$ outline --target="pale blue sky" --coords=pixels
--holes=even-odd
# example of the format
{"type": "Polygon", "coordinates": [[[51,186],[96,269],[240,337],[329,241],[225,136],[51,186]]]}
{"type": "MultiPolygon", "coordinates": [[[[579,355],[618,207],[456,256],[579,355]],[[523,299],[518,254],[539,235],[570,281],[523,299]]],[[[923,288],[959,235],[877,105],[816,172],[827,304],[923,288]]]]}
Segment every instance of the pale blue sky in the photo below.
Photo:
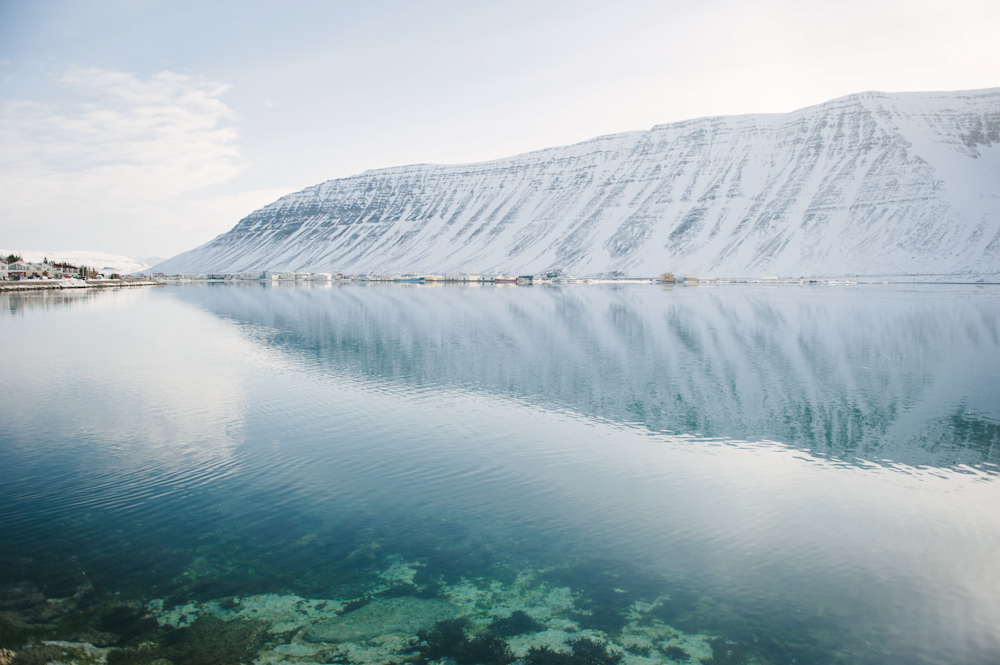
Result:
{"type": "Polygon", "coordinates": [[[788,111],[860,90],[952,90],[1000,86],[1000,3],[979,0],[807,3],[796,1],[678,3],[674,2],[338,2],[30,1],[0,0],[0,246],[27,249],[77,249],[167,257],[211,239],[257,207],[302,187],[369,169],[408,163],[478,161],[704,115],[788,111]]]}

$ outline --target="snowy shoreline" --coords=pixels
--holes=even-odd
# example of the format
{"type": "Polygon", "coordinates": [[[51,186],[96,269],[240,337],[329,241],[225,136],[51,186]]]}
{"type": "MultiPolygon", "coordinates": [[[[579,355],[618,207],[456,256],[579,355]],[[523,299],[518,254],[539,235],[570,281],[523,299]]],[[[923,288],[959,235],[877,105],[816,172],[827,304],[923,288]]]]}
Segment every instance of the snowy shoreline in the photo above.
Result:
{"type": "Polygon", "coordinates": [[[0,292],[77,289],[133,287],[142,286],[159,286],[160,282],[149,280],[135,281],[113,280],[90,280],[86,281],[73,279],[53,280],[23,280],[0,283],[0,292]]]}

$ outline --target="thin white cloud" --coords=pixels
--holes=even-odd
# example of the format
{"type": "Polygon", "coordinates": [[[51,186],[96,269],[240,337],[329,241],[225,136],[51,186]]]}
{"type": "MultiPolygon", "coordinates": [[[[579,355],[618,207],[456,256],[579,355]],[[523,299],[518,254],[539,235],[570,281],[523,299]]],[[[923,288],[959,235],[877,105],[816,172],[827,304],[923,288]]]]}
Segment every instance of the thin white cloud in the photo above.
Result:
{"type": "Polygon", "coordinates": [[[7,101],[0,108],[0,142],[5,146],[0,156],[0,209],[5,225],[17,229],[20,220],[31,220],[35,237],[43,235],[59,246],[75,243],[59,237],[79,237],[81,227],[93,226],[101,236],[184,228],[184,221],[172,218],[167,209],[193,191],[230,181],[246,167],[239,149],[239,134],[233,126],[236,115],[221,99],[228,86],[167,70],[144,79],[131,73],[92,68],[72,68],[58,79],[68,92],[59,106],[30,101],[7,101]],[[38,225],[46,227],[40,235],[38,225]]]}

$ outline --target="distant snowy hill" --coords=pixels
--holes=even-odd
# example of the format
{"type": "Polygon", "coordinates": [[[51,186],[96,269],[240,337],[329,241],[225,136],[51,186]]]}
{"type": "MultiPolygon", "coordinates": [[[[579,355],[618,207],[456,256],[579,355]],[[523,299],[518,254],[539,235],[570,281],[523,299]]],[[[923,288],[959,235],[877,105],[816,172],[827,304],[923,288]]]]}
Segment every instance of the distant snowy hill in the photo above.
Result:
{"type": "Polygon", "coordinates": [[[133,258],[137,261],[144,264],[149,267],[162,262],[166,259],[164,257],[156,256],[137,256],[133,258]]]}
{"type": "Polygon", "coordinates": [[[85,265],[100,271],[108,268],[117,273],[128,274],[149,269],[150,265],[142,260],[128,256],[89,251],[73,250],[57,251],[15,250],[2,249],[0,253],[5,257],[13,253],[21,256],[24,260],[32,262],[39,262],[46,258],[54,262],[67,263],[77,266],[85,265]]]}
{"type": "Polygon", "coordinates": [[[214,240],[155,266],[162,272],[234,272],[257,269],[364,273],[498,271],[522,274],[555,271],[580,275],[652,275],[666,271],[714,275],[834,275],[1000,273],[1000,88],[974,91],[937,93],[859,93],[791,113],[702,118],[482,163],[463,165],[414,165],[375,170],[313,186],[260,209],[214,240]]]}

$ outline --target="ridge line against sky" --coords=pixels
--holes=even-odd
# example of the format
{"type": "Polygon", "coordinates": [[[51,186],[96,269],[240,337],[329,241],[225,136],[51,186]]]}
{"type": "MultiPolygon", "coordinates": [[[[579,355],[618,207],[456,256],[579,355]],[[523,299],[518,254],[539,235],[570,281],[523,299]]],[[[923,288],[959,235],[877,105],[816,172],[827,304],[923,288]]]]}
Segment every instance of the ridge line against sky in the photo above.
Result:
{"type": "Polygon", "coordinates": [[[0,245],[57,247],[135,255],[173,256],[229,229],[243,216],[283,195],[331,179],[402,164],[478,162],[699,117],[788,112],[865,90],[912,91],[981,89],[1000,85],[999,5],[991,2],[847,2],[806,6],[786,0],[690,4],[642,2],[515,2],[486,6],[455,2],[296,3],[279,9],[263,2],[57,2],[0,4],[0,222],[0,245]]]}

